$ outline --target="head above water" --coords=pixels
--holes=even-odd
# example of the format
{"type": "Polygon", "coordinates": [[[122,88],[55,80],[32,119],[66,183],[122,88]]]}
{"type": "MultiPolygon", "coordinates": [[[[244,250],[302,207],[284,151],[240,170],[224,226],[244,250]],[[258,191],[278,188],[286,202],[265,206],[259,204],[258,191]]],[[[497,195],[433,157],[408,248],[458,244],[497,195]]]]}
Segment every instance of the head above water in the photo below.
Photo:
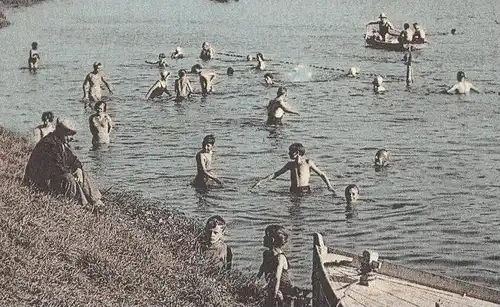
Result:
{"type": "Polygon", "coordinates": [[[350,184],[346,187],[345,192],[345,197],[347,202],[349,203],[354,202],[358,199],[359,199],[359,189],[357,185],[354,184],[350,184]]]}
{"type": "Polygon", "coordinates": [[[386,14],[382,12],[381,14],[380,12],[379,18],[382,20],[387,18],[386,14]]]}
{"type": "Polygon", "coordinates": [[[38,45],[38,43],[36,42],[32,42],[31,47],[32,45],[32,49],[37,49],[38,45]]]}
{"type": "Polygon", "coordinates": [[[294,153],[298,153],[299,156],[304,156],[306,151],[304,146],[300,143],[292,143],[289,147],[289,152],[290,156],[294,153]]]}
{"type": "Polygon", "coordinates": [[[178,47],[175,48],[175,52],[178,53],[182,53],[182,48],[178,46],[178,47]]]}
{"type": "Polygon", "coordinates": [[[251,55],[247,55],[246,58],[247,61],[252,61],[253,60],[253,56],[251,55]]]}
{"type": "Polygon", "coordinates": [[[465,73],[462,71],[458,71],[457,74],[457,80],[460,81],[461,81],[466,78],[465,73]]]}
{"type": "Polygon", "coordinates": [[[49,122],[53,122],[54,116],[52,112],[48,111],[47,112],[43,112],[41,118],[43,122],[47,121],[49,122]]]}
{"type": "Polygon", "coordinates": [[[287,90],[286,87],[280,86],[277,91],[277,95],[280,96],[285,95],[287,94],[287,90]]]}
{"type": "Polygon", "coordinates": [[[102,101],[98,101],[94,106],[94,109],[97,113],[99,111],[106,112],[107,110],[107,103],[102,101]]]}
{"type": "Polygon", "coordinates": [[[378,166],[383,166],[387,164],[389,160],[389,152],[385,149],[381,149],[377,151],[375,157],[375,165],[378,166]]]}
{"type": "Polygon", "coordinates": [[[208,144],[211,144],[213,146],[215,142],[215,136],[212,134],[205,136],[202,142],[202,147],[204,147],[208,144]]]}
{"type": "Polygon", "coordinates": [[[186,71],[184,69],[180,69],[178,72],[178,76],[180,77],[184,77],[186,75],[186,71]]]}
{"type": "Polygon", "coordinates": [[[272,248],[274,247],[279,248],[285,245],[288,241],[288,236],[289,236],[286,230],[283,226],[279,225],[270,225],[266,227],[265,232],[264,240],[263,244],[265,247],[272,248]]]}
{"type": "Polygon", "coordinates": [[[202,49],[208,49],[210,46],[211,45],[207,42],[203,42],[202,47],[202,49]]]}
{"type": "Polygon", "coordinates": [[[230,76],[232,76],[234,73],[234,69],[232,67],[228,67],[227,71],[227,75],[230,76]]]}
{"type": "Polygon", "coordinates": [[[95,70],[100,69],[102,69],[103,65],[101,62],[94,62],[93,67],[95,70]]]}
{"type": "Polygon", "coordinates": [[[196,64],[194,65],[193,65],[191,69],[191,73],[196,73],[203,68],[202,67],[200,64],[196,64]]]}
{"type": "Polygon", "coordinates": [[[409,23],[404,23],[404,29],[407,30],[411,27],[410,26],[409,23]]]}
{"type": "Polygon", "coordinates": [[[160,59],[166,58],[166,55],[163,53],[159,53],[158,58],[159,56],[159,60],[160,59]]]}
{"type": "Polygon", "coordinates": [[[451,33],[453,36],[456,32],[456,29],[454,28],[452,30],[451,28],[451,33]]]}
{"type": "Polygon", "coordinates": [[[383,77],[379,75],[375,77],[372,83],[375,86],[381,86],[383,82],[383,77]]]}

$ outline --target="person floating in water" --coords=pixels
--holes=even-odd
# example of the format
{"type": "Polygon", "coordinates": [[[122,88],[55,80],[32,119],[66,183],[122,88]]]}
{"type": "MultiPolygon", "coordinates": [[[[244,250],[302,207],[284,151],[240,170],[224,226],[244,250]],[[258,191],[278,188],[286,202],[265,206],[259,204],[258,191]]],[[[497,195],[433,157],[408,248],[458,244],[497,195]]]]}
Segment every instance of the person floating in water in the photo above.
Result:
{"type": "Polygon", "coordinates": [[[29,52],[28,67],[30,71],[35,71],[38,69],[40,60],[40,54],[38,48],[38,43],[33,41],[31,50],[29,52]]]}
{"type": "Polygon", "coordinates": [[[35,128],[33,132],[33,140],[36,144],[37,143],[44,137],[55,130],[55,126],[53,122],[54,118],[54,116],[52,112],[48,111],[47,112],[43,112],[42,115],[41,119],[43,123],[35,128]]]}
{"type": "Polygon", "coordinates": [[[472,91],[476,93],[480,93],[478,89],[474,87],[472,83],[466,80],[465,74],[462,70],[457,73],[457,83],[449,89],[448,88],[447,93],[452,94],[467,94],[471,92],[469,91],[472,91]]]}
{"type": "Polygon", "coordinates": [[[388,151],[385,149],[381,149],[376,152],[374,160],[375,166],[376,166],[380,167],[385,166],[388,164],[390,155],[388,151]]]}
{"type": "Polygon", "coordinates": [[[158,56],[158,60],[153,62],[151,61],[144,61],[148,64],[158,65],[159,68],[165,68],[169,67],[169,64],[168,64],[166,55],[164,53],[160,53],[158,56]]]}
{"type": "Polygon", "coordinates": [[[157,97],[160,97],[165,92],[168,96],[172,96],[172,94],[168,91],[167,86],[167,79],[170,74],[169,72],[163,71],[160,74],[160,79],[155,82],[148,91],[146,95],[146,99],[153,99],[157,97]]]}
{"type": "Polygon", "coordinates": [[[203,97],[205,97],[213,91],[213,81],[216,77],[216,74],[213,72],[204,72],[200,69],[196,69],[196,73],[198,73],[203,97]]]}
{"type": "Polygon", "coordinates": [[[199,57],[204,61],[208,61],[214,58],[215,54],[215,52],[208,42],[204,42],[202,45],[202,49],[199,57]]]}
{"type": "Polygon", "coordinates": [[[417,22],[413,23],[414,31],[412,38],[412,43],[420,44],[426,42],[425,37],[426,37],[425,32],[419,25],[417,22]]]}
{"type": "Polygon", "coordinates": [[[375,77],[372,83],[373,85],[373,91],[378,94],[380,93],[384,93],[386,90],[384,86],[382,85],[384,80],[382,77],[382,76],[379,75],[375,77]]]}
{"type": "Polygon", "coordinates": [[[97,146],[100,144],[106,144],[110,143],[110,133],[113,128],[113,122],[111,118],[107,113],[107,104],[102,101],[95,103],[94,109],[97,112],[89,117],[89,126],[92,136],[92,145],[97,146]]]}
{"type": "Polygon", "coordinates": [[[176,48],[172,54],[171,55],[171,59],[180,59],[184,58],[184,53],[183,55],[182,48],[180,47],[176,47],[176,48]]]}
{"type": "Polygon", "coordinates": [[[391,22],[390,22],[385,14],[386,13],[381,13],[378,18],[381,20],[370,22],[366,25],[367,27],[370,25],[378,25],[379,27],[378,33],[382,41],[386,41],[387,40],[387,36],[390,34],[389,30],[393,30],[395,29],[391,22]]]}
{"type": "Polygon", "coordinates": [[[178,74],[179,78],[175,80],[174,87],[176,95],[176,102],[180,102],[188,98],[189,98],[193,91],[190,81],[187,77],[186,74],[186,70],[182,69],[177,72],[179,73],[178,74]]]}
{"type": "Polygon", "coordinates": [[[282,125],[282,119],[285,113],[295,114],[298,115],[299,113],[291,109],[291,108],[286,101],[287,91],[286,87],[279,87],[277,91],[277,97],[269,101],[267,108],[267,125],[282,125]]]}
{"type": "Polygon", "coordinates": [[[211,168],[213,153],[213,148],[215,143],[215,139],[214,135],[208,135],[203,138],[202,144],[202,149],[196,154],[197,174],[192,184],[196,189],[204,191],[208,190],[208,181],[211,180],[215,182],[220,185],[223,183],[216,177],[211,168]]]}
{"type": "Polygon", "coordinates": [[[328,178],[315,164],[312,160],[305,157],[305,147],[300,143],[294,143],[289,146],[289,151],[288,153],[291,160],[288,162],[280,169],[260,180],[251,187],[253,188],[259,186],[261,183],[266,182],[278,177],[288,171],[290,171],[290,184],[291,182],[290,191],[291,193],[300,195],[306,193],[310,193],[311,189],[309,185],[310,177],[310,170],[312,170],[321,177],[329,190],[335,193],[333,188],[328,178]]]}
{"type": "Polygon", "coordinates": [[[82,86],[84,94],[83,101],[88,99],[92,102],[96,102],[101,100],[101,84],[105,85],[111,95],[114,94],[113,93],[109,85],[104,78],[103,71],[102,72],[103,66],[100,62],[95,62],[93,65],[93,71],[88,74],[85,79],[82,86]],[[89,86],[88,91],[86,88],[88,84],[89,86]]]}

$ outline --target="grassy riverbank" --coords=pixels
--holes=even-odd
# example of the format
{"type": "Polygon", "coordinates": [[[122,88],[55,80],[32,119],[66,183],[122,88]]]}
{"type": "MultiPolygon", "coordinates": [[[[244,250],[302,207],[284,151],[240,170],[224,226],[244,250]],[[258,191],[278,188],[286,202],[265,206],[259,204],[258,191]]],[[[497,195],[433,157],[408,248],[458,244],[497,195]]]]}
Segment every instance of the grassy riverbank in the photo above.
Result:
{"type": "Polygon", "coordinates": [[[10,23],[7,18],[5,14],[4,9],[6,7],[11,8],[9,7],[29,6],[37,3],[42,1],[44,0],[0,0],[0,28],[10,25],[10,23]]]}
{"type": "Polygon", "coordinates": [[[202,306],[257,306],[262,295],[261,287],[255,287],[251,277],[234,271],[229,276],[208,271],[208,265],[195,250],[194,243],[201,230],[201,225],[179,213],[174,213],[161,209],[155,205],[126,194],[104,193],[105,211],[97,213],[72,201],[35,192],[21,184],[24,169],[32,148],[26,139],[0,128],[0,221],[0,305],[87,305],[100,306],[123,305],[202,306]]]}

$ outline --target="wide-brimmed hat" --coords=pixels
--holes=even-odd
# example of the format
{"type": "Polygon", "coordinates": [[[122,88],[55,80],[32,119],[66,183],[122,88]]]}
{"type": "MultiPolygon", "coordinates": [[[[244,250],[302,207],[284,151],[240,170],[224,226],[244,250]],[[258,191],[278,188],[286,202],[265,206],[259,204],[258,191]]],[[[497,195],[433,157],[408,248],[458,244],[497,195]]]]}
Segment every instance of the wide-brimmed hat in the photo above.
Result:
{"type": "Polygon", "coordinates": [[[64,129],[66,130],[68,135],[72,135],[76,134],[76,127],[74,123],[71,119],[67,118],[58,118],[56,126],[56,129],[64,129]]]}
{"type": "Polygon", "coordinates": [[[379,18],[383,19],[381,18],[387,18],[387,17],[385,13],[380,13],[379,18]]]}

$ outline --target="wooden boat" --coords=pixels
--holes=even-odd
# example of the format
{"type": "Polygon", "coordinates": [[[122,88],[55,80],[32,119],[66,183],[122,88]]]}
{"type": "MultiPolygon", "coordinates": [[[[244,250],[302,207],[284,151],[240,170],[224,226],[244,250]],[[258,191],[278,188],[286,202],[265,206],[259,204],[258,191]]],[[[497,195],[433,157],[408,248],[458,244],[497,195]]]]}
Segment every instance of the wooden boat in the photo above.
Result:
{"type": "Polygon", "coordinates": [[[327,307],[341,306],[345,307],[360,306],[428,306],[432,307],[447,306],[500,306],[500,291],[444,276],[414,269],[384,261],[379,260],[376,252],[365,251],[362,256],[325,246],[321,235],[317,233],[314,236],[312,285],[313,287],[313,307],[327,307]]]}
{"type": "Polygon", "coordinates": [[[388,41],[384,41],[376,39],[377,36],[373,35],[365,37],[366,46],[370,48],[378,49],[382,49],[392,51],[406,51],[411,50],[409,51],[420,50],[426,48],[428,44],[427,42],[422,43],[418,43],[404,44],[398,42],[397,39],[392,39],[388,41]]]}

